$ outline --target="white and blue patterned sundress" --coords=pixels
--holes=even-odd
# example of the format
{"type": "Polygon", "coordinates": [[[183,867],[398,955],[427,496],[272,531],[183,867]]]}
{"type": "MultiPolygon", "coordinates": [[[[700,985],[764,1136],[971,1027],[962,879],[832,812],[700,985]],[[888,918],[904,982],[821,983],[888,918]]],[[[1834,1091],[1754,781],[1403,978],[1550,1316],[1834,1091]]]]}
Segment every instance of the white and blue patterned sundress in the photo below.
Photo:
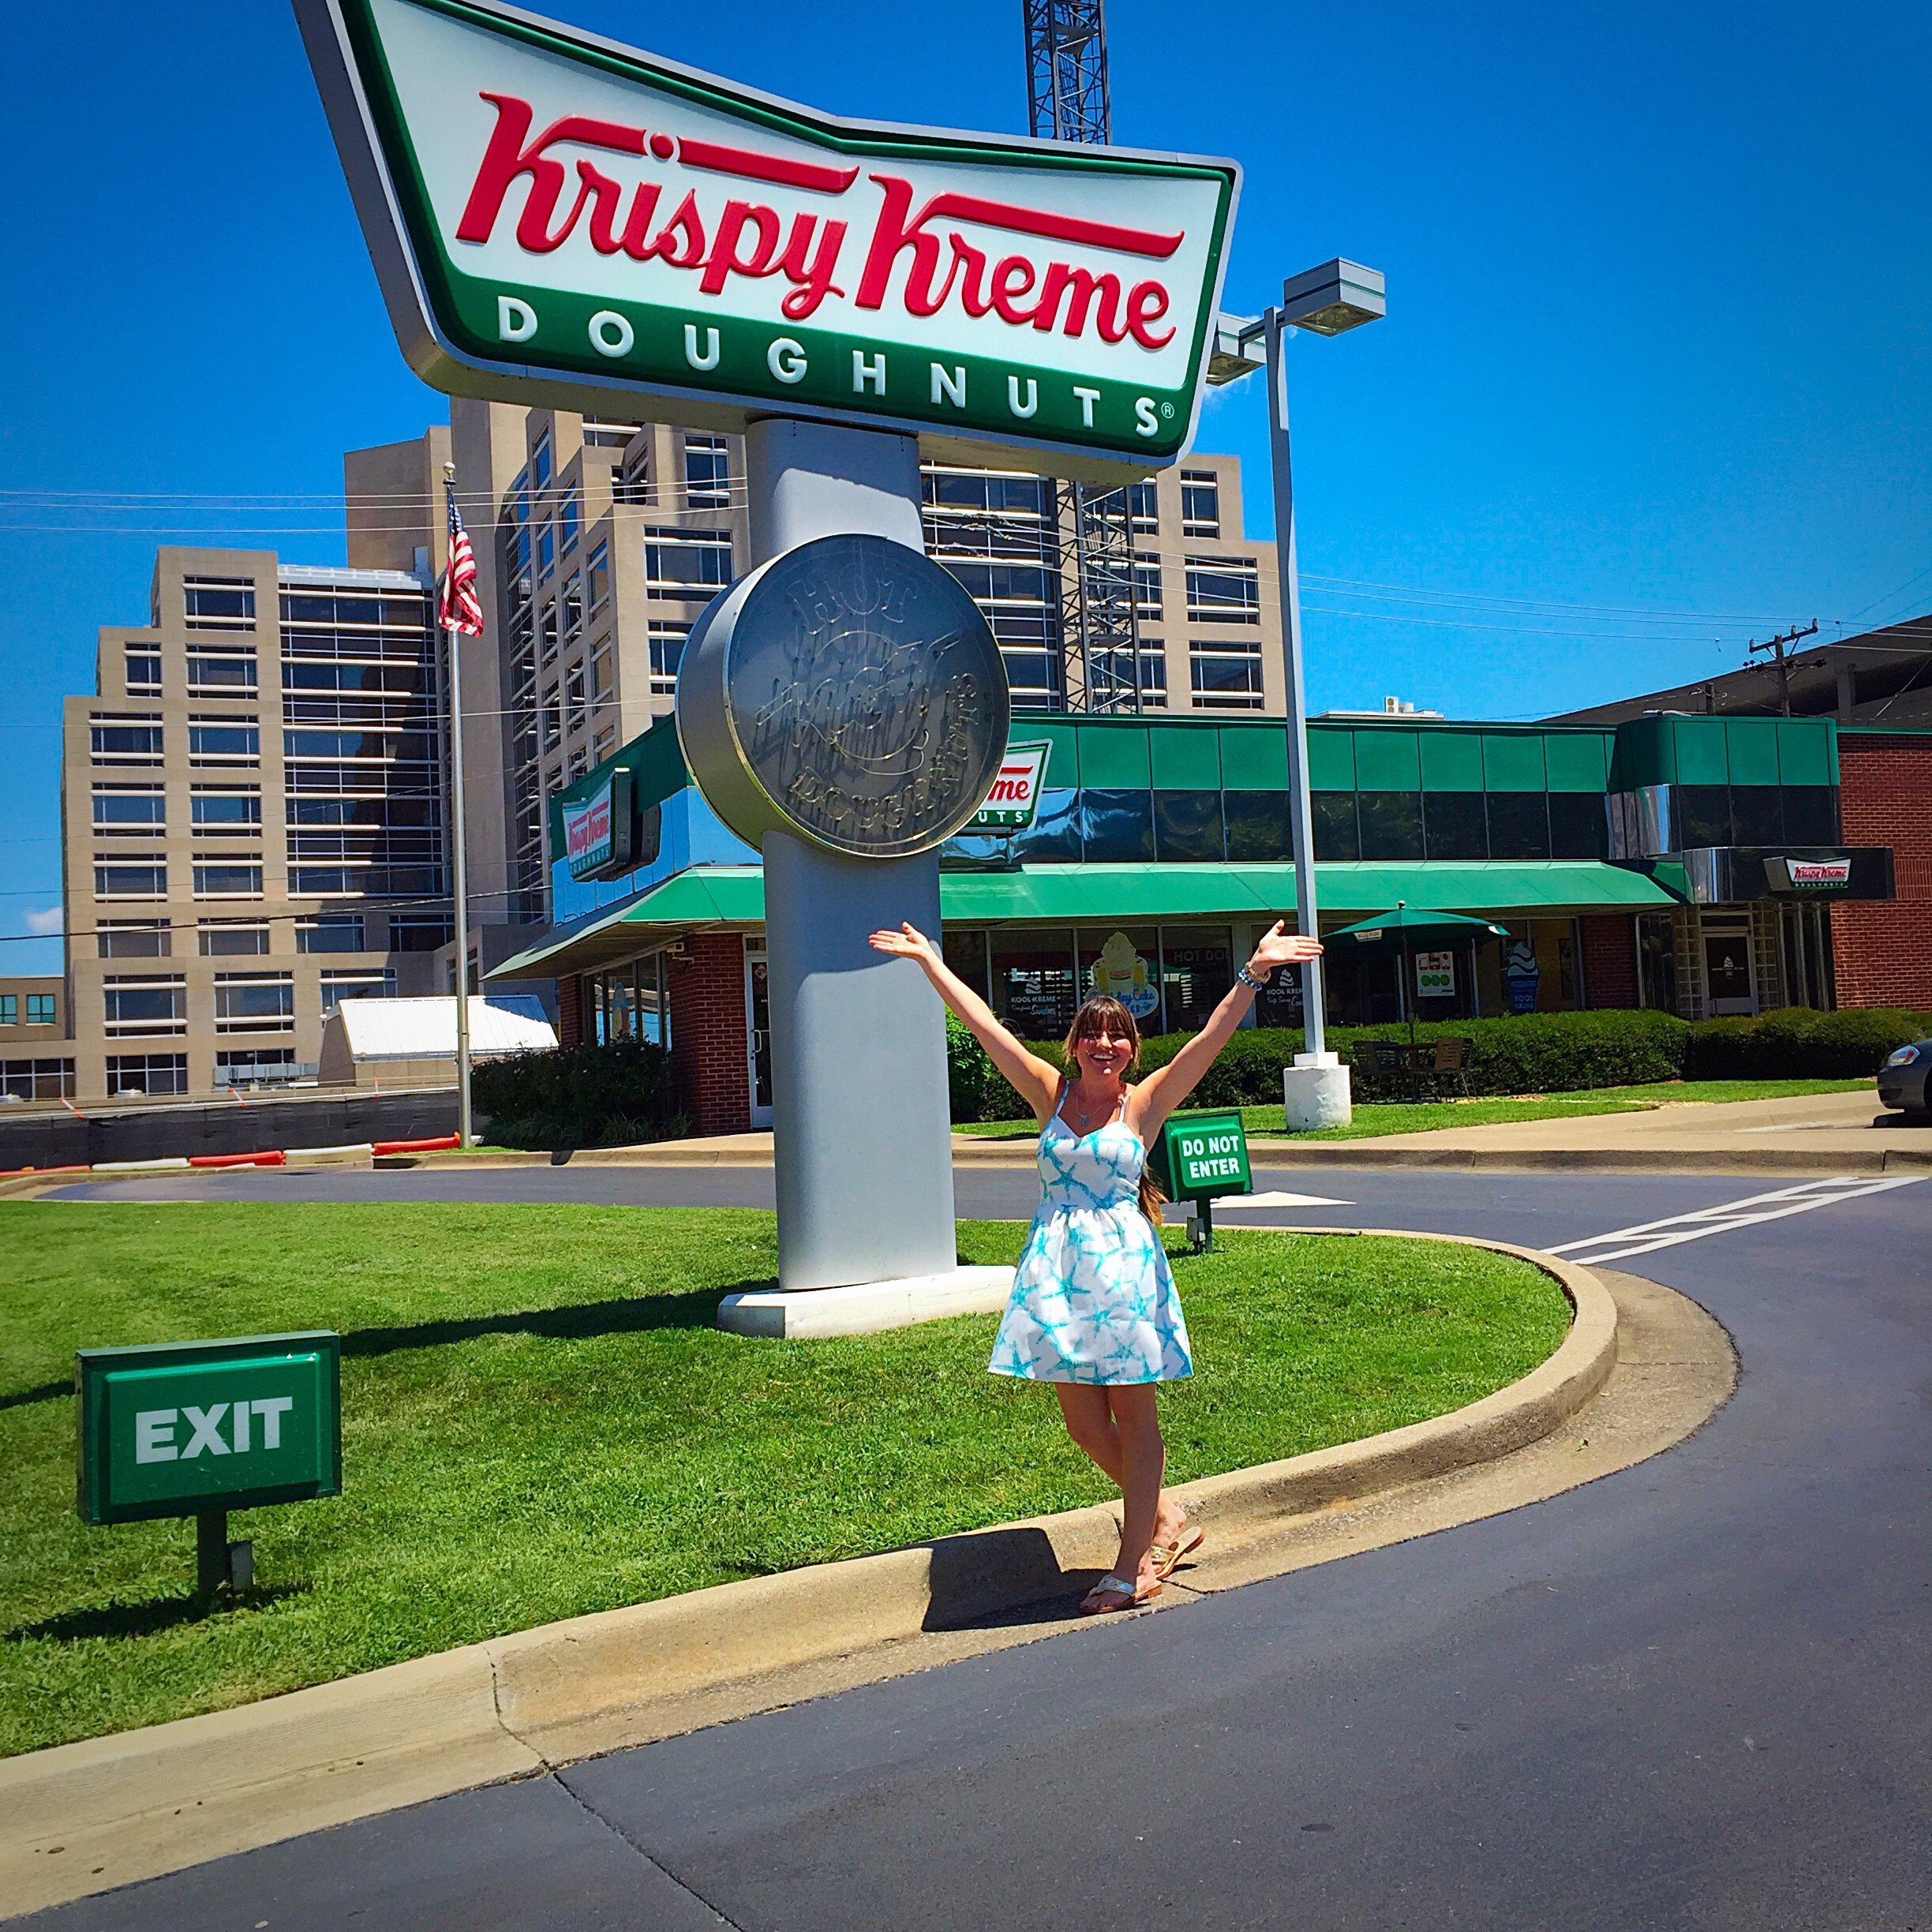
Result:
{"type": "Polygon", "coordinates": [[[1087,1135],[1076,1136],[1056,1108],[1041,1135],[1038,1157],[1043,1198],[1028,1232],[989,1365],[991,1372],[1049,1382],[1104,1384],[1139,1383],[1181,1378],[1193,1373],[1189,1345],[1179,1299],[1160,1240],[1138,1204],[1138,1189],[1147,1155],[1143,1142],[1119,1116],[1087,1135]]]}

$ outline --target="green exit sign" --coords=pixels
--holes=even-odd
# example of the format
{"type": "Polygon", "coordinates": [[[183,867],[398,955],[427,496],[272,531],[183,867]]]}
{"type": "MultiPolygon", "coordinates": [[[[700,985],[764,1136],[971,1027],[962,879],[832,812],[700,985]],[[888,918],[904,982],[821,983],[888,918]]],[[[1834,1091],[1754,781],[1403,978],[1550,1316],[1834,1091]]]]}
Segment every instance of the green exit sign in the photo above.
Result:
{"type": "Polygon", "coordinates": [[[1163,1129],[1163,1142],[1169,1196],[1176,1201],[1195,1201],[1252,1192],[1252,1178],[1244,1127],[1238,1111],[1196,1113],[1170,1118],[1163,1129]]]}
{"type": "Polygon", "coordinates": [[[99,1525],[253,1507],[341,1492],[340,1337],[319,1331],[212,1341],[79,1350],[77,1355],[79,1510],[84,1521],[99,1525]]]}

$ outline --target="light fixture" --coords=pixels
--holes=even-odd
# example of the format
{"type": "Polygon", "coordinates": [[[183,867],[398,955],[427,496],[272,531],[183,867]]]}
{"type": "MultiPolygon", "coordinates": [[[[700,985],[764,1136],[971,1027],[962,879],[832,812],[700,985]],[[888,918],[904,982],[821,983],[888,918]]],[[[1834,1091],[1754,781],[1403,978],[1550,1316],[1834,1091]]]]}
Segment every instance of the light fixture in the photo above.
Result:
{"type": "Polygon", "coordinates": [[[1286,280],[1284,285],[1280,314],[1285,324],[1331,337],[1384,316],[1386,310],[1385,283],[1382,272],[1339,258],[1286,280]]]}

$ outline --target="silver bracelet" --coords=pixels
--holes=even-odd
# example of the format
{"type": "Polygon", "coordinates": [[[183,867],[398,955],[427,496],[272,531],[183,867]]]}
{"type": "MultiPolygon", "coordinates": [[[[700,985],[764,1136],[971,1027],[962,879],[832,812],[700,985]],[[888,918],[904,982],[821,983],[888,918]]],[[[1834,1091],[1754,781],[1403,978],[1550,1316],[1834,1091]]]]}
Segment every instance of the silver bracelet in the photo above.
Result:
{"type": "Polygon", "coordinates": [[[1239,983],[1257,992],[1264,989],[1268,983],[1265,980],[1257,978],[1251,971],[1246,964],[1237,970],[1237,979],[1239,983]]]}

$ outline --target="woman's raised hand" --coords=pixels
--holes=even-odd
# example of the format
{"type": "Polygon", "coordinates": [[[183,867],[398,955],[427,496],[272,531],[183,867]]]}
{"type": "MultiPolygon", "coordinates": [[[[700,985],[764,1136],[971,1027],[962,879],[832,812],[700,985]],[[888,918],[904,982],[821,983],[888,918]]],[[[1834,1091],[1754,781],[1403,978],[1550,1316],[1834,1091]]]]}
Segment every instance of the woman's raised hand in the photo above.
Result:
{"type": "Polygon", "coordinates": [[[1318,940],[1311,936],[1286,932],[1284,922],[1279,921],[1257,944],[1250,959],[1251,968],[1271,971],[1282,965],[1306,961],[1320,957],[1324,950],[1318,940]]]}
{"type": "Polygon", "coordinates": [[[930,941],[908,922],[896,930],[886,928],[871,934],[868,942],[874,949],[897,957],[912,958],[922,963],[937,958],[930,941]]]}

